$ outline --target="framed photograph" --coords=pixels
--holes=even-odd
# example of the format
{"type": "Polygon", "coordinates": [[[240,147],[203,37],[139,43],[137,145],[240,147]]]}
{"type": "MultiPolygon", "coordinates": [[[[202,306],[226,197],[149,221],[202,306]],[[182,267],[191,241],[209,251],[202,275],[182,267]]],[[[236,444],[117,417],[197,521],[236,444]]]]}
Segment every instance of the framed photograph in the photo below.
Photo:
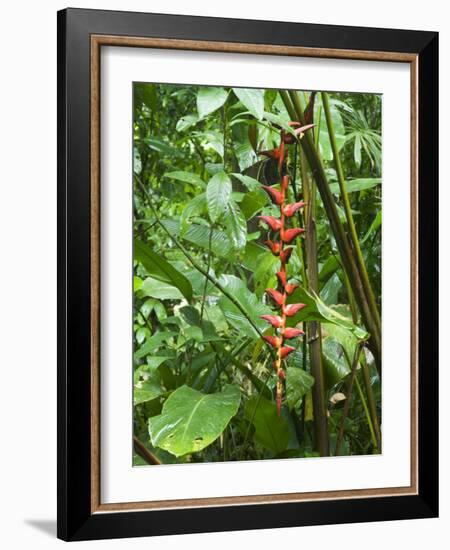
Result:
{"type": "Polygon", "coordinates": [[[58,386],[58,537],[76,540],[434,517],[438,515],[438,333],[437,246],[438,34],[429,32],[74,9],[58,12],[58,253],[59,257],[58,386]]]}

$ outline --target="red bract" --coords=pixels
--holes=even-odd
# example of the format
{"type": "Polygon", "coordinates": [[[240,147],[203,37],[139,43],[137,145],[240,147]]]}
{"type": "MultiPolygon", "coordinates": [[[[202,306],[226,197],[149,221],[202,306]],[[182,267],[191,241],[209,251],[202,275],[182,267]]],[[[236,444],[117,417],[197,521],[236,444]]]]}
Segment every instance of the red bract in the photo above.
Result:
{"type": "Polygon", "coordinates": [[[266,336],[263,336],[264,340],[268,342],[271,346],[275,348],[279,348],[281,344],[281,338],[273,336],[268,335],[264,335],[266,336]]]}
{"type": "Polygon", "coordinates": [[[281,235],[282,241],[288,244],[292,242],[298,235],[304,232],[304,228],[290,228],[292,229],[282,230],[281,235]]]}
{"type": "Polygon", "coordinates": [[[277,256],[280,254],[281,248],[281,243],[277,242],[274,242],[270,240],[265,241],[265,243],[270,249],[273,254],[277,256]]]}
{"type": "Polygon", "coordinates": [[[281,188],[285,191],[287,190],[289,182],[289,177],[288,175],[284,175],[282,179],[281,188]]]}
{"type": "Polygon", "coordinates": [[[284,337],[288,339],[295,338],[305,333],[304,332],[304,331],[300,329],[288,327],[284,331],[284,337]]]}
{"type": "Polygon", "coordinates": [[[270,323],[273,327],[278,328],[282,326],[283,324],[283,320],[280,316],[272,315],[261,315],[261,318],[270,323]]]}
{"type": "Polygon", "coordinates": [[[280,258],[281,260],[284,264],[288,262],[293,250],[292,246],[291,248],[285,248],[284,250],[280,251],[280,258]]]}
{"type": "Polygon", "coordinates": [[[284,206],[282,210],[284,215],[287,217],[292,217],[300,208],[304,207],[306,203],[302,201],[300,201],[295,203],[289,204],[284,206]]]}
{"type": "Polygon", "coordinates": [[[286,284],[286,272],[284,271],[278,271],[276,274],[277,277],[280,283],[284,288],[286,284]]]}
{"type": "Polygon", "coordinates": [[[273,231],[277,231],[281,229],[282,225],[281,220],[278,219],[272,216],[258,216],[258,218],[268,225],[273,231]]]}
{"type": "Polygon", "coordinates": [[[285,346],[280,349],[280,357],[283,358],[284,358],[295,350],[295,348],[290,346],[285,346]]]}
{"type": "Polygon", "coordinates": [[[287,283],[285,286],[285,290],[287,294],[287,295],[291,295],[299,286],[298,284],[293,284],[287,283]]]}
{"type": "Polygon", "coordinates": [[[262,187],[271,197],[273,203],[279,205],[283,204],[283,195],[281,192],[274,188],[269,186],[263,185],[262,187]]]}
{"type": "Polygon", "coordinates": [[[278,291],[274,289],[268,288],[265,292],[270,295],[273,300],[280,306],[282,306],[285,302],[285,298],[283,294],[278,291]]]}
{"type": "Polygon", "coordinates": [[[278,375],[279,379],[284,381],[286,378],[286,376],[284,370],[280,369],[278,372],[278,375]]]}
{"type": "Polygon", "coordinates": [[[296,303],[298,304],[290,304],[283,307],[283,312],[286,316],[290,317],[294,316],[297,312],[306,306],[307,305],[300,303],[296,303]]]}

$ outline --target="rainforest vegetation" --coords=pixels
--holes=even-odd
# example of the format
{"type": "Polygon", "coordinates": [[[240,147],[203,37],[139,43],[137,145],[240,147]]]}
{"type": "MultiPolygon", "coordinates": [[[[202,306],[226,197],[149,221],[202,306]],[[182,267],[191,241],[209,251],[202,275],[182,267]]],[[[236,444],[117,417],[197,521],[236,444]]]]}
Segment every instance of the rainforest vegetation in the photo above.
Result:
{"type": "Polygon", "coordinates": [[[134,310],[134,465],[274,459],[381,453],[381,97],[377,95],[136,83],[133,88],[134,310]]]}

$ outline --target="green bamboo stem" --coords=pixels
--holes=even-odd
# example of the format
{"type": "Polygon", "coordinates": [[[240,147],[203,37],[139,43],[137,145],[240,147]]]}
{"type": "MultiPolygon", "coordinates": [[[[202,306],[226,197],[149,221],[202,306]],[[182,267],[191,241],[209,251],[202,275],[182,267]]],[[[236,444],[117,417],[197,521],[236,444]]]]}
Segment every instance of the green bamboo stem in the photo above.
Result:
{"type": "Polygon", "coordinates": [[[355,383],[365,414],[367,420],[372,441],[375,450],[375,454],[378,454],[379,448],[375,431],[374,426],[372,422],[371,415],[369,410],[357,376],[355,378],[355,383]]]}
{"type": "Polygon", "coordinates": [[[366,392],[369,411],[376,440],[376,445],[379,452],[381,452],[382,446],[381,430],[377,412],[376,404],[371,383],[370,378],[369,369],[366,361],[363,358],[362,365],[362,369],[363,381],[366,392]]]}
{"type": "MultiPolygon", "coordinates": [[[[315,446],[321,456],[329,456],[329,446],[327,412],[322,357],[321,332],[320,322],[312,321],[307,323],[307,332],[310,357],[311,373],[315,381],[312,392],[315,446]]],[[[302,172],[303,193],[306,204],[305,209],[305,248],[307,264],[307,275],[309,290],[317,294],[319,290],[318,279],[317,246],[315,212],[315,184],[309,180],[303,151],[301,164],[302,172]]]]}
{"type": "MultiPolygon", "coordinates": [[[[340,220],[336,205],[329,186],[322,162],[309,132],[308,131],[300,142],[306,156],[319,191],[340,253],[341,259],[350,281],[365,325],[371,336],[369,343],[372,352],[374,356],[378,371],[381,377],[381,342],[376,325],[371,312],[350,244],[343,226],[340,220]]],[[[280,95],[286,107],[291,118],[304,124],[303,108],[299,94],[280,90],[280,95]]]]}
{"type": "Polygon", "coordinates": [[[339,185],[348,227],[353,248],[356,254],[356,259],[363,284],[372,313],[378,328],[378,331],[381,337],[381,321],[373,290],[370,281],[358,238],[351,208],[350,202],[346,188],[346,184],[342,165],[337,145],[331,113],[328,94],[322,91],[322,100],[328,131],[329,138],[332,150],[339,185]]]}

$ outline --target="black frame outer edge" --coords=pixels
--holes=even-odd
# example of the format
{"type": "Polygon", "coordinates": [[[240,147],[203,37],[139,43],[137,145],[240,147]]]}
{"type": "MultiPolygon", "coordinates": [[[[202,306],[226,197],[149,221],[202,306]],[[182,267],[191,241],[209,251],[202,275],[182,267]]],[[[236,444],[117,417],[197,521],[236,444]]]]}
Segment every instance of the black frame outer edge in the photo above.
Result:
{"type": "Polygon", "coordinates": [[[77,9],[71,8],[58,12],[58,258],[58,471],[58,507],[57,536],[64,540],[80,540],[267,528],[434,517],[438,516],[438,286],[438,240],[437,235],[438,217],[438,33],[430,32],[289,23],[77,9]],[[90,187],[86,184],[90,177],[90,34],[101,34],[237,42],[376,51],[387,51],[419,54],[419,137],[419,163],[419,364],[428,366],[419,370],[419,495],[405,496],[286,503],[90,514],[90,243],[90,187]]]}

